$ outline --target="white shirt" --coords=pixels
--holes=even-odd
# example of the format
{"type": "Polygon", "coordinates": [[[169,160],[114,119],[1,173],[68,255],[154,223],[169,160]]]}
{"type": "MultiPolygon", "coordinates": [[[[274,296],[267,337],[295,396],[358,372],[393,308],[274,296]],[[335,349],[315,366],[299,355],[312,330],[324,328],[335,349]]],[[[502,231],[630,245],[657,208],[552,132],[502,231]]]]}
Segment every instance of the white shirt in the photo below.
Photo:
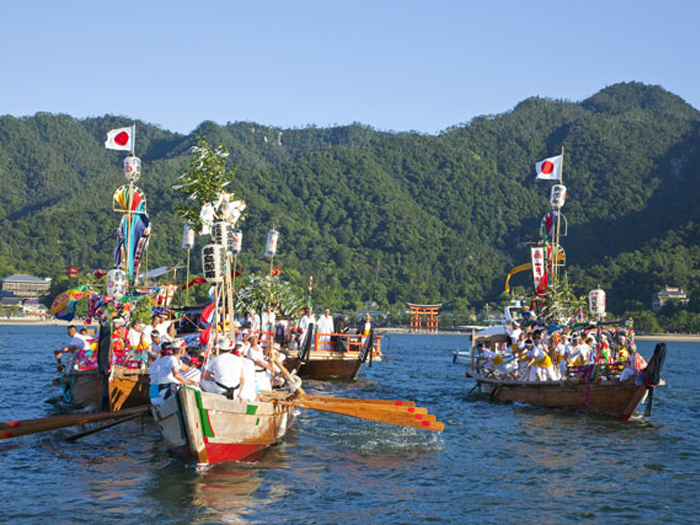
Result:
{"type": "MultiPolygon", "coordinates": [[[[264,356],[262,349],[258,345],[257,350],[251,346],[247,350],[246,354],[248,358],[253,361],[259,361],[267,362],[264,356]]],[[[256,368],[257,367],[261,366],[256,364],[256,368]]]]}
{"type": "Polygon", "coordinates": [[[330,315],[326,316],[325,314],[319,318],[318,323],[318,332],[324,334],[332,334],[334,329],[334,324],[333,319],[330,315]]]}
{"type": "Polygon", "coordinates": [[[241,394],[241,399],[248,401],[254,401],[257,396],[255,364],[253,361],[247,358],[242,358],[245,382],[241,394]]]}
{"type": "Polygon", "coordinates": [[[129,339],[131,343],[131,345],[135,348],[137,348],[141,340],[142,332],[138,332],[138,331],[130,327],[129,332],[129,339]]]}
{"type": "Polygon", "coordinates": [[[144,345],[148,346],[152,343],[151,334],[154,328],[151,324],[149,324],[143,328],[142,332],[141,332],[143,340],[144,345]]]}
{"type": "Polygon", "coordinates": [[[528,349],[528,357],[533,358],[537,361],[541,360],[546,356],[543,345],[541,344],[534,344],[530,351],[528,349]]]}
{"type": "Polygon", "coordinates": [[[226,352],[219,355],[210,360],[207,369],[213,375],[216,382],[229,388],[240,385],[243,368],[242,358],[229,352],[226,352]]]}
{"type": "Polygon", "coordinates": [[[254,362],[255,378],[258,391],[267,391],[272,390],[269,373],[267,369],[263,368],[262,371],[260,365],[255,361],[260,361],[267,362],[261,349],[254,349],[252,346],[247,352],[248,359],[254,362]]]}
{"type": "Polygon", "coordinates": [[[89,349],[90,345],[87,341],[85,337],[81,335],[76,333],[77,334],[73,336],[67,346],[74,346],[76,349],[76,351],[81,350],[89,349]]]}
{"type": "Polygon", "coordinates": [[[165,338],[170,339],[167,333],[168,329],[172,323],[172,321],[163,321],[162,323],[158,324],[155,328],[156,331],[161,334],[161,338],[165,338]]]}
{"type": "Polygon", "coordinates": [[[514,344],[518,343],[518,340],[522,331],[522,329],[518,327],[519,328],[512,328],[509,335],[510,335],[512,343],[514,344]]]}
{"type": "Polygon", "coordinates": [[[273,311],[269,313],[265,312],[262,315],[262,329],[266,331],[273,329],[276,323],[276,315],[273,311]]]}
{"type": "Polygon", "coordinates": [[[173,369],[180,370],[181,364],[179,359],[172,355],[168,355],[156,359],[150,366],[149,372],[151,384],[166,384],[171,383],[180,384],[173,374],[173,369]]]}
{"type": "Polygon", "coordinates": [[[298,326],[302,331],[303,334],[305,334],[310,324],[316,324],[315,316],[311,315],[311,316],[304,315],[301,319],[298,324],[298,326]]]}
{"type": "Polygon", "coordinates": [[[583,363],[587,364],[590,358],[591,352],[591,348],[586,343],[582,343],[582,344],[576,347],[575,350],[576,355],[581,356],[583,363]]]}
{"type": "Polygon", "coordinates": [[[247,322],[250,323],[250,327],[249,327],[251,331],[259,331],[261,328],[261,321],[260,316],[256,313],[252,316],[249,315],[246,319],[247,322]]]}

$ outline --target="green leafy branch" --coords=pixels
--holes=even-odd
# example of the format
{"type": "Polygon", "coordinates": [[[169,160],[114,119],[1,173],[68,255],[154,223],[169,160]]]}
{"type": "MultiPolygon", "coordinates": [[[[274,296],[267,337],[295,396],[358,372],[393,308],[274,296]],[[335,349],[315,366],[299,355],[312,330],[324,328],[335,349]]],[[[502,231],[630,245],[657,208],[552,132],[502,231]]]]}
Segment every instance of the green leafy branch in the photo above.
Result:
{"type": "Polygon", "coordinates": [[[182,182],[172,187],[187,197],[186,203],[175,207],[178,215],[193,224],[196,229],[200,229],[202,225],[200,214],[202,205],[216,201],[229,183],[233,181],[236,169],[226,170],[225,160],[229,155],[228,149],[221,145],[214,149],[202,135],[197,135],[197,145],[191,148],[192,156],[189,167],[178,179],[182,182]]]}

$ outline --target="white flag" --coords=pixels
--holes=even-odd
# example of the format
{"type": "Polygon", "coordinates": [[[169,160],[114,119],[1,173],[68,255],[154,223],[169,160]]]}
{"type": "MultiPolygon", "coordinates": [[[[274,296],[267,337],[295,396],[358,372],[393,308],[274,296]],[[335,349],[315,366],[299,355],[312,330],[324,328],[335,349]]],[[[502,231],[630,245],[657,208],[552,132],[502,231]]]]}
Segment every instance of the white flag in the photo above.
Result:
{"type": "Polygon", "coordinates": [[[561,178],[562,154],[557,156],[548,158],[536,163],[535,167],[537,175],[536,178],[543,180],[558,180],[561,178]]]}
{"type": "Polygon", "coordinates": [[[107,134],[107,139],[104,146],[108,149],[116,150],[133,151],[133,143],[135,130],[135,126],[121,128],[110,130],[107,134]]]}

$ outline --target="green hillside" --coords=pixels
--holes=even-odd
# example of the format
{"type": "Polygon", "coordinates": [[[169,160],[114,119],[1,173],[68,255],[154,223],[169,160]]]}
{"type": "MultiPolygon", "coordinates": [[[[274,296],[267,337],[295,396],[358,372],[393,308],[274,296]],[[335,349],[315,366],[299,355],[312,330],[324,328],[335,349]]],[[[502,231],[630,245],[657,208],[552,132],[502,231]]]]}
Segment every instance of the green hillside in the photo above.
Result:
{"type": "MultiPolygon", "coordinates": [[[[679,285],[692,296],[689,306],[680,313],[669,307],[660,319],[668,327],[689,328],[700,313],[700,113],[679,98],[659,87],[628,83],[614,85],[579,103],[530,98],[506,113],[478,118],[435,135],[380,132],[359,124],[332,128],[278,129],[251,123],[217,124],[205,121],[187,137],[137,121],[136,152],[145,165],[139,186],[145,191],[154,231],[148,266],[171,265],[185,257],[180,247],[182,223],[173,210],[183,197],[170,188],[189,163],[188,150],[199,134],[230,149],[229,166],[237,169],[234,191],[248,202],[241,261],[246,272],[261,271],[266,231],[275,226],[281,233],[278,259],[287,278],[301,288],[311,274],[316,280],[318,301],[334,308],[351,308],[368,299],[387,307],[405,302],[447,302],[461,312],[500,300],[506,271],[529,258],[525,242],[537,238],[541,217],[549,210],[549,182],[534,180],[534,163],[565,148],[564,181],[569,193],[565,209],[570,233],[564,240],[570,276],[582,294],[599,283],[608,293],[610,311],[647,310],[655,285],[679,285]]],[[[16,271],[56,277],[68,262],[86,268],[110,268],[118,218],[111,208],[111,193],[125,182],[121,165],[124,155],[102,147],[107,130],[132,124],[128,119],[110,116],[80,120],[64,115],[39,114],[24,118],[0,116],[0,274],[16,271]]],[[[520,273],[512,282],[525,290],[529,277],[520,273]]]]}

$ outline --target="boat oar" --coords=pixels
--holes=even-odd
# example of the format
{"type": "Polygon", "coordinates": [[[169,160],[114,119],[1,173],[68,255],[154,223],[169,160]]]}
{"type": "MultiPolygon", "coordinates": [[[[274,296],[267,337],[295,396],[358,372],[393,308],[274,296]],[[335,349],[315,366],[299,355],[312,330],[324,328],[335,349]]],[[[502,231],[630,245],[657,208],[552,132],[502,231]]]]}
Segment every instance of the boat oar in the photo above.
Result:
{"type": "Polygon", "coordinates": [[[116,419],[121,419],[129,415],[137,414],[141,414],[149,410],[150,406],[141,406],[113,412],[104,412],[88,414],[72,414],[66,415],[15,421],[11,421],[0,423],[0,440],[5,439],[60,429],[68,427],[116,419]]]}
{"type": "Polygon", "coordinates": [[[283,404],[288,404],[297,407],[322,411],[398,425],[408,426],[441,432],[444,428],[444,424],[437,421],[435,416],[427,413],[408,413],[406,408],[400,407],[369,405],[356,402],[326,402],[309,399],[305,396],[301,396],[287,401],[279,401],[283,404]]]}
{"type": "Polygon", "coordinates": [[[644,417],[650,417],[652,412],[653,397],[654,391],[654,387],[650,387],[648,391],[648,395],[645,407],[644,417]]]}
{"type": "Polygon", "coordinates": [[[295,386],[294,387],[295,383],[294,379],[286,368],[278,358],[274,354],[274,349],[271,354],[272,360],[275,365],[280,369],[283,375],[293,390],[302,394],[306,394],[305,393],[301,386],[295,386]]]}
{"type": "Polygon", "coordinates": [[[84,437],[88,436],[106,429],[111,428],[118,425],[123,423],[137,418],[141,416],[141,413],[135,413],[122,418],[86,431],[72,435],[66,438],[66,442],[67,441],[71,442],[84,437]]]}
{"type": "Polygon", "coordinates": [[[336,398],[321,396],[315,396],[303,394],[296,399],[302,399],[311,403],[322,403],[341,406],[348,405],[359,405],[368,407],[372,407],[394,413],[409,414],[428,414],[428,409],[421,407],[416,407],[412,401],[412,406],[400,405],[395,405],[393,401],[389,400],[378,400],[354,398],[336,398]]]}
{"type": "Polygon", "coordinates": [[[367,404],[385,405],[389,406],[404,407],[410,408],[416,406],[414,401],[400,400],[368,399],[358,398],[346,398],[318,395],[303,394],[308,398],[324,401],[355,402],[367,404]]]}
{"type": "MultiPolygon", "coordinates": [[[[328,412],[393,424],[421,428],[429,430],[440,431],[444,430],[444,424],[435,420],[435,416],[428,414],[426,409],[419,407],[415,407],[415,403],[409,402],[412,406],[404,405],[402,401],[397,405],[397,401],[387,400],[368,400],[364,403],[362,399],[340,398],[307,395],[301,387],[296,387],[298,397],[290,400],[278,401],[279,403],[315,410],[328,412]]],[[[278,359],[274,358],[273,361],[292,385],[293,380],[290,374],[278,359]]]]}

